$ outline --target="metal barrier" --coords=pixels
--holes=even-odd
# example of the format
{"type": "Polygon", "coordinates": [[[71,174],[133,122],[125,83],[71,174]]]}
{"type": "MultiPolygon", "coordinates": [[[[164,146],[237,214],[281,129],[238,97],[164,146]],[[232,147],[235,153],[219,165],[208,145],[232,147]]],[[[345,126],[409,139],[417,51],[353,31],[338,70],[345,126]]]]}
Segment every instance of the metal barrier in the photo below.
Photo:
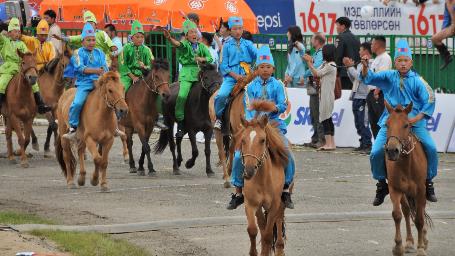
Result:
{"type": "MultiPolygon", "coordinates": [[[[415,70],[437,91],[448,93],[455,93],[455,62],[442,71],[438,69],[442,63],[438,53],[431,43],[431,37],[427,36],[414,36],[392,35],[390,36],[385,36],[387,41],[387,49],[393,59],[395,45],[398,40],[403,38],[408,40],[413,51],[414,63],[415,70]]],[[[270,47],[275,61],[276,70],[274,75],[278,78],[283,79],[287,64],[287,52],[288,44],[286,35],[278,34],[255,34],[253,39],[257,47],[267,43],[270,47]]],[[[166,58],[170,63],[171,78],[176,78],[178,67],[178,60],[175,52],[170,43],[166,40],[161,32],[146,32],[145,44],[151,48],[155,58],[166,58]]],[[[444,41],[451,51],[452,55],[455,54],[455,42],[452,38],[444,41]]],[[[118,35],[123,41],[123,43],[127,43],[128,39],[129,31],[118,31],[118,35]]],[[[80,34],[81,29],[64,29],[63,33],[67,35],[75,35],[80,34]]],[[[360,42],[371,41],[374,35],[369,35],[365,36],[359,36],[360,42]]],[[[304,35],[304,45],[310,48],[311,35],[304,35]]],[[[327,43],[334,43],[335,36],[327,36],[327,43]]],[[[34,29],[26,28],[29,33],[34,34],[34,29]]],[[[179,34],[172,35],[178,37],[179,34]]]]}

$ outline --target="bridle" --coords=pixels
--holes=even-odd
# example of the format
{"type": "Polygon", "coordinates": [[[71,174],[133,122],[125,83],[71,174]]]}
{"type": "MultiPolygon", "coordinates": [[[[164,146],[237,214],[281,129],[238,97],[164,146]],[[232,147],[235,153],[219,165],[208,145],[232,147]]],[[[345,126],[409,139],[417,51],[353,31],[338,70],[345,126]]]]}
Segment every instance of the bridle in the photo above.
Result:
{"type": "Polygon", "coordinates": [[[119,97],[119,98],[114,100],[113,102],[109,102],[106,90],[108,89],[105,89],[104,100],[108,108],[114,111],[116,111],[116,105],[122,100],[124,100],[124,97],[119,97]]]}
{"type": "Polygon", "coordinates": [[[401,150],[400,154],[407,155],[409,155],[415,148],[416,143],[417,145],[417,140],[415,136],[411,133],[407,136],[409,137],[405,140],[402,139],[396,136],[391,136],[387,137],[387,140],[385,145],[384,148],[387,148],[387,144],[388,145],[390,140],[393,139],[397,140],[398,142],[401,146],[401,150]]]}
{"type": "Polygon", "coordinates": [[[206,92],[210,94],[211,92],[210,93],[210,88],[212,88],[216,83],[220,83],[218,81],[214,81],[210,84],[207,87],[202,76],[202,72],[200,72],[199,76],[199,80],[201,84],[201,86],[206,92]]]}
{"type": "Polygon", "coordinates": [[[38,75],[38,71],[36,67],[37,66],[31,66],[25,69],[22,68],[23,66],[23,64],[21,64],[21,76],[22,78],[26,79],[26,73],[31,70],[34,69],[38,75]]]}
{"type": "Polygon", "coordinates": [[[268,157],[268,145],[266,145],[265,149],[261,155],[259,157],[255,155],[251,154],[244,154],[242,149],[240,150],[241,156],[241,161],[243,166],[245,165],[244,162],[244,158],[247,157],[251,157],[256,159],[257,161],[256,165],[254,167],[255,171],[256,170],[260,169],[263,165],[265,161],[268,157]]]}
{"type": "Polygon", "coordinates": [[[145,77],[141,77],[141,79],[144,83],[147,89],[153,93],[155,94],[159,94],[159,90],[162,86],[167,85],[169,86],[169,82],[165,82],[157,83],[155,79],[154,72],[152,69],[151,73],[152,71],[151,77],[152,75],[152,84],[155,86],[153,87],[148,83],[147,83],[146,79],[143,78],[145,77]]]}

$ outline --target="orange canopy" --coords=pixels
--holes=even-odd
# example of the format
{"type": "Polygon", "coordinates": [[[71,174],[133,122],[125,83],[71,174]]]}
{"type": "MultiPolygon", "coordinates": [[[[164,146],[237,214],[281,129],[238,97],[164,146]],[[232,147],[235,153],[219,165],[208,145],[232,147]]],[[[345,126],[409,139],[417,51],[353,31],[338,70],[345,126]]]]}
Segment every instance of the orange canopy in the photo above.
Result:
{"type": "Polygon", "coordinates": [[[99,0],[44,0],[41,4],[40,12],[41,14],[48,9],[52,9],[58,13],[58,22],[83,22],[83,13],[88,10],[94,13],[99,23],[103,21],[106,6],[105,1],[99,0]]]}
{"type": "Polygon", "coordinates": [[[231,16],[239,16],[243,18],[245,29],[253,33],[257,33],[258,31],[255,15],[248,5],[246,4],[244,0],[149,0],[147,1],[143,1],[139,6],[139,20],[146,25],[154,25],[165,26],[169,24],[174,28],[180,29],[184,21],[184,16],[191,12],[198,14],[200,18],[200,28],[204,31],[214,32],[214,26],[218,26],[221,17],[225,22],[231,16]]]}

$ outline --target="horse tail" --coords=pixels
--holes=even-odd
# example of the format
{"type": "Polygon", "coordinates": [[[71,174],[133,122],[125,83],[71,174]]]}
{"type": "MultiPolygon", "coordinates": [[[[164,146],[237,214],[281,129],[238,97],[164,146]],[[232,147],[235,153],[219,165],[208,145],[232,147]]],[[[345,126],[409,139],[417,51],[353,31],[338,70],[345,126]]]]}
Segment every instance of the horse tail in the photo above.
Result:
{"type": "MultiPolygon", "coordinates": [[[[406,199],[409,207],[412,220],[415,222],[415,219],[417,211],[417,207],[416,202],[414,197],[406,195],[406,199]]],[[[430,229],[433,227],[433,222],[431,218],[428,213],[424,210],[424,216],[425,222],[430,229]]]]}
{"type": "MultiPolygon", "coordinates": [[[[67,171],[66,164],[64,160],[63,151],[64,150],[61,143],[61,137],[59,136],[57,136],[57,138],[55,142],[55,147],[56,157],[58,161],[62,171],[65,177],[67,176],[67,171]]],[[[76,167],[76,159],[75,159],[73,154],[71,152],[70,157],[70,168],[73,173],[76,167]]]]}
{"type": "Polygon", "coordinates": [[[227,159],[229,158],[230,144],[230,136],[228,135],[224,135],[223,138],[223,145],[225,157],[227,159]]]}
{"type": "Polygon", "coordinates": [[[162,130],[160,133],[159,139],[156,143],[154,147],[154,153],[156,154],[160,154],[164,151],[168,144],[169,140],[168,135],[168,131],[162,130]]]}

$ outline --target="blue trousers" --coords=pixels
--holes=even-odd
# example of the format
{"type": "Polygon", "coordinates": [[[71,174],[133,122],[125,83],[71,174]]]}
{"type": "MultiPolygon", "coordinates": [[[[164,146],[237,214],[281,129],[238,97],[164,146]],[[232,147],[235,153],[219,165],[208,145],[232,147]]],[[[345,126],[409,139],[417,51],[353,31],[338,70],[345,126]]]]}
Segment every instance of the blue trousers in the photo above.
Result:
{"type": "MultiPolygon", "coordinates": [[[[244,186],[244,182],[243,173],[244,167],[242,163],[240,151],[236,151],[234,154],[233,165],[232,167],[231,180],[232,185],[236,187],[241,188],[244,186]]],[[[285,169],[285,185],[289,185],[293,182],[295,171],[295,163],[292,152],[288,149],[288,163],[285,169]]],[[[283,139],[286,146],[288,145],[288,141],[283,135],[283,139]]]]}
{"type": "Polygon", "coordinates": [[[215,113],[218,119],[221,119],[225,109],[228,98],[234,87],[236,83],[236,80],[230,76],[225,76],[223,80],[223,82],[215,98],[214,105],[215,103],[215,113]]]}
{"type": "MultiPolygon", "coordinates": [[[[371,169],[373,174],[373,178],[377,180],[386,179],[385,164],[385,157],[384,146],[387,140],[387,127],[382,127],[379,131],[371,151],[370,158],[371,169]]],[[[424,150],[426,154],[428,164],[427,171],[427,179],[431,180],[437,175],[438,159],[437,151],[436,146],[428,131],[425,127],[413,127],[412,130],[413,132],[421,142],[423,146],[424,150]]]]}
{"type": "Polygon", "coordinates": [[[366,111],[365,113],[366,100],[364,99],[353,99],[352,106],[353,113],[354,117],[355,126],[357,131],[357,134],[361,137],[360,140],[360,146],[363,147],[367,147],[371,146],[372,142],[371,141],[371,137],[372,137],[368,124],[365,123],[365,119],[366,111]]]}
{"type": "Polygon", "coordinates": [[[86,85],[78,85],[76,88],[76,93],[73,101],[70,107],[69,112],[69,123],[71,127],[76,128],[78,127],[79,123],[80,114],[84,105],[85,102],[89,94],[93,89],[93,85],[92,84],[88,84],[86,85]]]}

